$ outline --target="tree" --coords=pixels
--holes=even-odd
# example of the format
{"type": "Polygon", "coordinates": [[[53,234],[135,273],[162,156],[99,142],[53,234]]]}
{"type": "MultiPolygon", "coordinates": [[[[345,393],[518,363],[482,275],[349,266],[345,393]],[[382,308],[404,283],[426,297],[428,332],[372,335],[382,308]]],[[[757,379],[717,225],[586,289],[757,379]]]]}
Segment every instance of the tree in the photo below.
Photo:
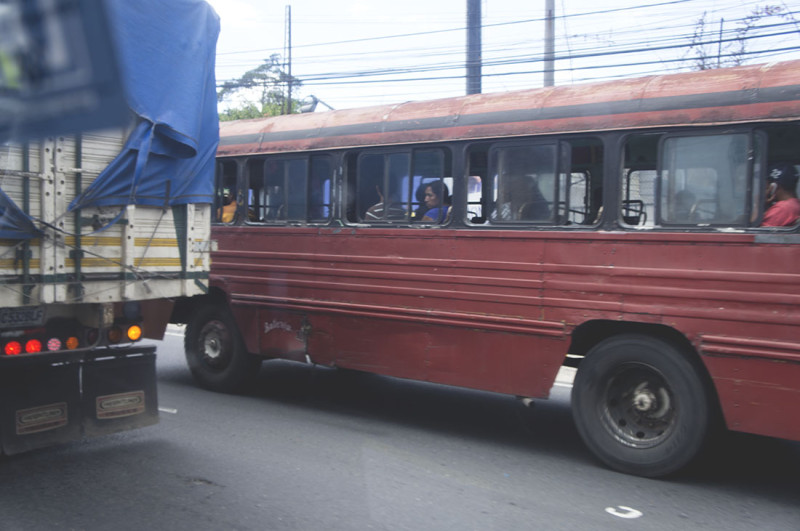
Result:
{"type": "Polygon", "coordinates": [[[718,37],[714,28],[708,28],[707,13],[704,12],[695,24],[695,28],[688,54],[693,56],[692,67],[697,70],[704,70],[725,67],[738,66],[745,63],[748,53],[747,46],[750,35],[762,19],[773,17],[794,21],[793,15],[783,7],[775,5],[767,5],[754,8],[749,15],[739,22],[733,38],[724,39],[722,27],[724,20],[720,21],[718,37]]]}
{"type": "MultiPolygon", "coordinates": [[[[293,98],[287,110],[286,87],[290,79],[289,75],[284,72],[279,54],[273,54],[259,66],[246,72],[240,78],[222,83],[217,92],[218,102],[228,102],[231,106],[220,114],[221,121],[272,116],[294,112],[299,106],[299,101],[293,98]]],[[[292,87],[299,87],[302,83],[298,78],[291,76],[292,87]]]]}

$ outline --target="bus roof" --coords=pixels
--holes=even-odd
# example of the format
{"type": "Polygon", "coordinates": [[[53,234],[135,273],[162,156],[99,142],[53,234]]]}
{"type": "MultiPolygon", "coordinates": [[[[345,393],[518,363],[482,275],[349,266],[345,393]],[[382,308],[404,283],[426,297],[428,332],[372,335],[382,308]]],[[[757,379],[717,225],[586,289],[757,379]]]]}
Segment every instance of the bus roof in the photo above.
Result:
{"type": "Polygon", "coordinates": [[[218,156],[291,152],[371,145],[389,145],[555,133],[595,132],[669,126],[731,124],[753,121],[786,121],[800,118],[800,60],[785,62],[657,76],[588,84],[552,87],[500,93],[493,93],[361,108],[226,122],[221,123],[218,156]]]}

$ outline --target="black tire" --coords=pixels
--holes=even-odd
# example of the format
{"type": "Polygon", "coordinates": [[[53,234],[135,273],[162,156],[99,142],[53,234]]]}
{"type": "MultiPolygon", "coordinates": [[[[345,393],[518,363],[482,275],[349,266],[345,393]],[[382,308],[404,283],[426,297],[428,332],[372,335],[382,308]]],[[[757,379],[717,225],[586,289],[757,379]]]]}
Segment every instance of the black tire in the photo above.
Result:
{"type": "Polygon", "coordinates": [[[197,383],[207,389],[220,392],[233,393],[245,391],[256,380],[261,362],[260,358],[248,353],[232,315],[226,306],[207,306],[200,307],[187,326],[184,342],[186,359],[190,370],[197,383]]]}
{"type": "Polygon", "coordinates": [[[582,362],[575,377],[572,393],[572,412],[577,429],[588,448],[602,461],[615,470],[645,477],[659,477],[673,473],[687,465],[701,451],[709,432],[712,413],[710,394],[701,374],[702,368],[672,344],[648,336],[631,334],[617,336],[604,340],[593,348],[582,362]]]}

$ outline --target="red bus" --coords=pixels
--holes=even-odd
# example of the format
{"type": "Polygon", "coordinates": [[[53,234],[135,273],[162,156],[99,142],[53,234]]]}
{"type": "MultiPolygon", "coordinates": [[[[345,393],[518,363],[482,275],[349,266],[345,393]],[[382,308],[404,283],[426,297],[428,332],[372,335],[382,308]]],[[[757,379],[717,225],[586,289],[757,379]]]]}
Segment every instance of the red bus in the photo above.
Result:
{"type": "Polygon", "coordinates": [[[800,235],[796,222],[777,227],[761,226],[779,180],[784,194],[795,195],[800,151],[800,61],[347,110],[222,123],[217,176],[218,200],[209,294],[176,308],[175,319],[188,323],[185,342],[188,365],[201,386],[231,393],[253,380],[262,359],[280,358],[534,398],[547,398],[562,365],[577,367],[571,401],[575,423],[588,448],[612,469],[645,476],[662,476],[680,469],[697,456],[715,427],[800,441],[800,235]]]}

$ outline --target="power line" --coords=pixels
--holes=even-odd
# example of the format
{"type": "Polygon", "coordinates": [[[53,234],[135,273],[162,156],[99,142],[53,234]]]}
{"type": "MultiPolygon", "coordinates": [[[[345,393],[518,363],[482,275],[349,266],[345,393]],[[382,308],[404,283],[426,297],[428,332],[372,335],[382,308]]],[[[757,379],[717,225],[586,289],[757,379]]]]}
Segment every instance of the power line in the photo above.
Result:
{"type": "MultiPolygon", "coordinates": [[[[349,44],[399,38],[414,37],[452,32],[461,32],[466,30],[465,26],[438,30],[379,36],[375,37],[316,43],[295,46],[295,48],[327,47],[342,44],[349,44]]],[[[694,0],[671,0],[669,1],[628,7],[594,11],[561,16],[555,18],[570,18],[630,11],[655,7],[686,3],[694,0]]],[[[489,24],[485,24],[481,26],[482,29],[505,26],[523,24],[534,22],[544,22],[543,18],[530,19],[489,24]]],[[[267,50],[261,49],[254,50],[226,52],[218,54],[219,56],[238,54],[262,52],[267,50]]]]}
{"type": "MultiPolygon", "coordinates": [[[[659,23],[630,25],[625,29],[604,34],[596,32],[564,32],[556,58],[559,64],[568,63],[568,67],[557,69],[558,76],[569,72],[574,81],[588,81],[687,69],[694,59],[687,52],[707,46],[740,42],[746,44],[782,38],[783,42],[769,43],[759,49],[720,54],[721,58],[780,57],[800,51],[800,46],[793,46],[786,42],[786,36],[798,34],[797,12],[787,9],[769,18],[780,16],[789,22],[745,26],[755,12],[752,8],[747,16],[725,17],[726,25],[722,34],[709,31],[709,38],[693,39],[698,18],[690,25],[677,17],[665,23],[663,16],[658,16],[659,23]],[[667,57],[641,57],[642,54],[663,55],[667,57]],[[745,27],[750,28],[745,36],[738,33],[745,27]],[[671,55],[681,50],[685,51],[679,58],[671,55]],[[626,69],[625,75],[610,71],[626,69]]],[[[299,76],[306,88],[372,84],[399,85],[410,88],[402,92],[400,99],[415,95],[415,89],[424,94],[453,94],[457,90],[444,88],[450,81],[463,80],[463,45],[431,47],[427,45],[387,50],[373,50],[331,55],[309,55],[296,60],[296,72],[307,72],[316,64],[324,64],[329,70],[299,76]],[[332,64],[358,60],[364,63],[379,59],[384,63],[397,60],[401,53],[413,59],[413,63],[388,68],[384,66],[347,71],[331,70],[332,64]],[[434,84],[434,89],[415,88],[422,83],[434,84]]],[[[531,86],[530,79],[521,79],[541,73],[542,54],[529,52],[537,40],[518,40],[511,43],[496,42],[484,48],[484,79],[499,81],[505,79],[510,83],[531,86]]],[[[567,19],[573,22],[590,15],[625,12],[637,9],[652,8],[647,15],[653,19],[652,9],[686,3],[691,0],[675,0],[660,3],[559,16],[565,27],[567,19]]],[[[458,28],[316,44],[294,47],[310,49],[320,46],[410,37],[465,30],[458,28]]],[[[485,24],[484,28],[501,30],[507,26],[542,22],[542,17],[508,22],[485,24]]],[[[742,7],[742,3],[720,7],[715,3],[711,11],[710,21],[719,14],[742,7]]],[[[380,94],[368,97],[378,99],[392,95],[382,89],[380,94]]],[[[241,63],[218,63],[218,67],[231,67],[241,63]]],[[[757,0],[744,6],[759,6],[762,2],[757,0]]],[[[229,52],[227,56],[249,52],[229,52]]],[[[366,98],[358,95],[359,102],[366,98]]]]}
{"type": "MultiPolygon", "coordinates": [[[[739,37],[733,32],[728,32],[731,36],[721,39],[716,38],[697,42],[692,42],[683,37],[668,39],[665,44],[654,46],[623,47],[619,49],[610,47],[600,51],[583,51],[579,50],[568,53],[561,53],[556,56],[556,61],[571,61],[590,58],[597,58],[625,54],[649,53],[668,50],[684,49],[721,43],[746,42],[758,39],[777,37],[794,34],[796,30],[788,30],[744,37],[739,37]]],[[[450,62],[408,67],[396,67],[346,72],[322,73],[303,77],[303,82],[309,84],[324,84],[323,81],[330,80],[381,76],[458,69],[463,68],[463,62],[450,62]]],[[[516,56],[506,56],[491,60],[483,61],[486,68],[526,63],[542,62],[544,57],[527,53],[516,56]]],[[[777,29],[793,23],[780,23],[762,26],[758,29],[777,29]]]]}

